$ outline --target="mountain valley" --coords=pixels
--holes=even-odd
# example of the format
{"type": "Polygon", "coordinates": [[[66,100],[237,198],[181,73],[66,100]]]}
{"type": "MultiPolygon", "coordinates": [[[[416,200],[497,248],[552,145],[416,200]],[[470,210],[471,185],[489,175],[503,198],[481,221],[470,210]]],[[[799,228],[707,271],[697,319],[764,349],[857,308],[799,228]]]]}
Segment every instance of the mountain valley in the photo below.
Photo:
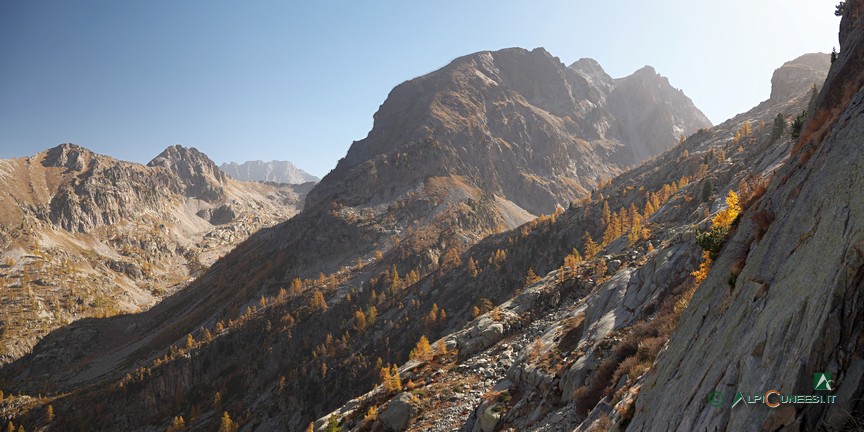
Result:
{"type": "Polygon", "coordinates": [[[715,127],[681,90],[648,66],[624,78],[612,79],[595,60],[584,58],[568,66],[542,48],[483,51],[458,58],[440,69],[396,86],[374,115],[374,126],[321,181],[264,163],[227,173],[197,150],[173,145],[145,166],[116,160],[67,143],[25,159],[0,160],[0,259],[0,350],[0,421],[32,430],[455,431],[853,430],[864,413],[864,331],[864,241],[861,137],[864,133],[864,1],[848,1],[842,13],[839,54],[805,54],[780,66],[773,74],[769,99],[715,127]],[[736,408],[729,403],[736,391],[776,388],[784,394],[809,394],[816,372],[831,372],[837,404],[736,408]],[[710,405],[713,391],[726,396],[726,406],[710,405]]]}

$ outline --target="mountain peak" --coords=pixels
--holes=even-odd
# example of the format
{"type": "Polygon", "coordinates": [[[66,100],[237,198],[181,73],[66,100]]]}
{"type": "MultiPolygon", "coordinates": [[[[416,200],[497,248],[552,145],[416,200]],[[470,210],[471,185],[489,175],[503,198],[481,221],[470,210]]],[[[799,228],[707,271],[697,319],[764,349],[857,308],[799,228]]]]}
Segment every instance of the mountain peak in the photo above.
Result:
{"type": "MultiPolygon", "coordinates": [[[[393,89],[374,117],[374,126],[365,139],[355,142],[334,170],[307,196],[307,207],[326,199],[353,205],[390,199],[401,190],[431,177],[457,176],[492,196],[497,194],[533,214],[555,211],[555,205],[582,196],[602,177],[612,177],[623,169],[675,144],[680,133],[692,133],[711,124],[681,92],[654,80],[612,80],[594,59],[583,59],[568,67],[544,49],[509,48],[464,55],[438,70],[403,83],[393,89]],[[613,106],[606,100],[614,93],[621,104],[613,106]],[[645,103],[616,109],[633,101],[645,103]],[[668,94],[676,95],[670,102],[662,98],[668,94]]],[[[657,76],[652,67],[644,71],[657,76]]]]}
{"type": "Polygon", "coordinates": [[[74,170],[79,170],[83,169],[86,160],[90,159],[95,154],[90,150],[72,143],[63,143],[44,152],[45,156],[42,160],[42,165],[46,167],[63,167],[74,170]]]}
{"type": "Polygon", "coordinates": [[[659,76],[659,75],[653,66],[647,65],[646,65],[641,68],[635,71],[632,75],[635,76],[659,76]]]}
{"type": "Polygon", "coordinates": [[[216,200],[224,196],[224,190],[222,186],[227,182],[226,176],[207,155],[193,147],[189,148],[178,145],[174,145],[167,148],[155,158],[146,165],[152,167],[163,167],[174,173],[183,180],[187,187],[187,193],[207,201],[216,200]]]}
{"type": "Polygon", "coordinates": [[[771,80],[772,88],[769,100],[776,101],[787,99],[794,94],[808,88],[813,84],[820,84],[824,81],[830,66],[830,58],[829,54],[821,53],[808,53],[785,63],[779,68],[775,70],[771,80]]]}
{"type": "Polygon", "coordinates": [[[613,80],[596,60],[591,58],[581,58],[570,65],[569,68],[575,71],[590,83],[600,88],[605,92],[608,92],[614,85],[613,80]]]}
{"type": "Polygon", "coordinates": [[[170,166],[170,164],[185,161],[192,161],[204,164],[210,164],[215,165],[208,156],[194,147],[187,147],[177,144],[168,147],[164,150],[155,158],[146,165],[151,166],[170,166]]]}

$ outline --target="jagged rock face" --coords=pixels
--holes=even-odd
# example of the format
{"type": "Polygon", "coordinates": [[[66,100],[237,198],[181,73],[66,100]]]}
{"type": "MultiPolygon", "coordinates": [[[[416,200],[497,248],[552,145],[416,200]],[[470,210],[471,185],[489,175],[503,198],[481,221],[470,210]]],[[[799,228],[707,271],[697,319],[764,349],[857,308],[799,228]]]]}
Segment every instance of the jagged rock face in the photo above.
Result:
{"type": "Polygon", "coordinates": [[[186,194],[210,202],[224,198],[225,194],[223,187],[226,182],[226,175],[205,155],[194,148],[187,148],[176,145],[168,148],[146,165],[150,167],[164,167],[178,176],[184,183],[186,187],[186,194]]]}
{"type": "Polygon", "coordinates": [[[310,182],[317,182],[321,179],[302,170],[289,161],[248,161],[240,164],[233,162],[220,164],[220,169],[229,176],[238,180],[247,181],[259,181],[294,184],[300,184],[310,182]]]}
{"type": "Polygon", "coordinates": [[[630,145],[638,161],[660,153],[671,147],[682,136],[688,136],[698,129],[710,127],[711,123],[704,114],[695,107],[692,102],[683,92],[672,87],[667,78],[660,76],[651,66],[646,66],[630,76],[615,80],[614,85],[608,96],[610,113],[621,123],[622,139],[630,145]]]}
{"type": "Polygon", "coordinates": [[[610,77],[596,60],[589,58],[582,58],[568,66],[579,74],[590,83],[602,91],[603,93],[608,95],[615,85],[614,80],[610,77]]]}
{"type": "Polygon", "coordinates": [[[45,166],[64,167],[71,171],[83,171],[87,160],[91,159],[93,155],[90,151],[74,144],[68,143],[64,143],[47,151],[42,163],[45,166]]]}
{"type": "MultiPolygon", "coordinates": [[[[307,206],[327,199],[351,204],[385,201],[412,185],[432,176],[458,176],[487,193],[501,196],[534,214],[549,213],[555,205],[582,196],[602,177],[612,176],[654,150],[634,152],[621,131],[625,129],[609,110],[605,101],[609,83],[595,61],[585,74],[566,67],[542,48],[529,51],[514,48],[491,52],[483,52],[459,58],[440,70],[397,86],[375,115],[375,124],[367,138],[353,144],[347,155],[309,196],[307,206]]],[[[657,148],[665,148],[675,142],[676,130],[670,122],[659,122],[657,128],[669,127],[657,148]]],[[[704,118],[695,120],[680,115],[684,132],[689,132],[710,125],[704,118]]],[[[641,105],[630,108],[630,112],[654,109],[658,101],[640,98],[641,105]]],[[[697,111],[688,100],[684,111],[697,111]]],[[[683,108],[671,105],[673,113],[683,108]]],[[[655,120],[661,116],[644,114],[655,120]]]]}
{"type": "Polygon", "coordinates": [[[168,172],[149,170],[139,165],[119,162],[93,153],[76,145],[64,144],[48,151],[42,161],[44,167],[62,167],[67,168],[63,175],[71,177],[69,181],[60,185],[49,204],[49,215],[50,221],[68,231],[79,232],[87,232],[97,227],[114,224],[120,220],[135,218],[144,208],[165,210],[170,202],[165,199],[183,193],[183,186],[179,179],[168,172]]]}
{"type": "Polygon", "coordinates": [[[830,55],[822,53],[810,53],[797,58],[786,63],[775,71],[772,77],[772,88],[770,100],[775,101],[786,99],[795,92],[800,91],[801,85],[809,85],[812,83],[822,83],[825,79],[830,62],[830,55]]]}
{"type": "Polygon", "coordinates": [[[862,69],[864,50],[861,16],[864,6],[861,1],[849,1],[843,27],[847,32],[841,43],[841,58],[834,64],[801,137],[800,149],[774,179],[760,204],[742,217],[740,228],[720,255],[708,278],[698,290],[666,352],[658,359],[656,372],[649,377],[637,402],[636,414],[627,430],[822,430],[854,430],[861,426],[853,421],[864,409],[861,402],[864,391],[864,295],[864,175],[864,151],[859,143],[864,132],[862,69]],[[777,408],[728,406],[738,390],[746,394],[763,394],[773,388],[784,394],[830,394],[838,396],[835,405],[782,405],[777,408]],[[814,373],[829,372],[835,381],[832,392],[814,391],[814,373]],[[712,391],[723,392],[727,404],[716,410],[705,406],[705,396],[712,391]],[[741,271],[731,286],[729,275],[741,271]]]}

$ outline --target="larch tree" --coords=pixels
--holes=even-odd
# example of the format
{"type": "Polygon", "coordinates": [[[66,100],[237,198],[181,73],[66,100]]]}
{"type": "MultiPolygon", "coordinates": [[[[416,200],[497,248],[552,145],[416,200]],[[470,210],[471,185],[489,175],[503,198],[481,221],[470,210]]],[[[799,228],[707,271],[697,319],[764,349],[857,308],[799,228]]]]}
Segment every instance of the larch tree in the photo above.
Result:
{"type": "Polygon", "coordinates": [[[477,264],[473,258],[474,257],[470,257],[468,262],[467,269],[472,278],[476,278],[478,274],[477,264]]]}
{"type": "Polygon", "coordinates": [[[535,272],[533,267],[530,267],[526,275],[524,282],[525,286],[531,285],[536,282],[540,279],[535,272]]]}
{"type": "Polygon", "coordinates": [[[600,248],[599,246],[586,231],[584,234],[584,255],[585,259],[589,259],[594,257],[598,252],[599,254],[600,248]]]}
{"type": "Polygon", "coordinates": [[[409,353],[409,358],[416,360],[422,361],[426,361],[430,359],[432,354],[432,349],[429,341],[424,334],[417,343],[414,349],[409,353]]]}
{"type": "Polygon", "coordinates": [[[237,432],[239,428],[239,425],[231,419],[230,415],[225,410],[222,417],[220,422],[220,426],[218,430],[220,432],[237,432]]]}

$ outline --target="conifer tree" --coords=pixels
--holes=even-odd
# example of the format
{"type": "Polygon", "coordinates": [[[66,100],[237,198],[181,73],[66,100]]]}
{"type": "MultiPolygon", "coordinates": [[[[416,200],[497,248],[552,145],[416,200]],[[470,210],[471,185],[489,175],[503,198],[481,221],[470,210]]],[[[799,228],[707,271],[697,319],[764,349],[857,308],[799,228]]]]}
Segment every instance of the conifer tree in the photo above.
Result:
{"type": "Polygon", "coordinates": [[[362,310],[358,309],[354,315],[354,327],[359,331],[363,331],[366,327],[367,323],[365,314],[362,310]]]}
{"type": "Polygon", "coordinates": [[[600,248],[599,246],[586,231],[584,234],[584,255],[585,259],[590,259],[594,257],[598,252],[599,254],[600,248]]]}
{"type": "Polygon", "coordinates": [[[386,389],[390,389],[391,375],[389,364],[388,366],[379,367],[379,376],[382,383],[386,389]]]}
{"type": "Polygon", "coordinates": [[[414,349],[409,353],[409,358],[421,361],[425,361],[429,359],[432,353],[432,349],[429,341],[424,334],[417,343],[414,349]]]}
{"type": "Polygon", "coordinates": [[[611,220],[610,208],[609,207],[608,201],[604,201],[603,208],[602,206],[601,220],[601,224],[604,226],[608,226],[611,220]]]}
{"type": "Polygon", "coordinates": [[[536,282],[540,279],[536,274],[533,268],[534,267],[530,267],[526,275],[525,281],[524,282],[525,286],[527,286],[532,284],[536,282]]]}
{"type": "Polygon", "coordinates": [[[476,278],[478,274],[478,271],[476,263],[473,258],[474,257],[470,257],[468,262],[467,269],[469,273],[472,277],[476,278]]]}
{"type": "Polygon", "coordinates": [[[301,294],[302,293],[303,285],[302,281],[298,278],[294,278],[291,283],[289,290],[290,295],[293,296],[297,296],[301,294]]]}
{"type": "Polygon", "coordinates": [[[239,429],[239,425],[231,419],[231,418],[227,412],[228,411],[224,411],[220,423],[219,432],[235,432],[239,429]]]}
{"type": "Polygon", "coordinates": [[[312,309],[318,311],[326,311],[328,307],[323,295],[320,291],[316,289],[313,294],[313,299],[312,297],[311,305],[312,309]]]}
{"type": "Polygon", "coordinates": [[[397,365],[392,365],[390,372],[389,390],[394,391],[400,391],[402,388],[402,384],[397,365]]]}

